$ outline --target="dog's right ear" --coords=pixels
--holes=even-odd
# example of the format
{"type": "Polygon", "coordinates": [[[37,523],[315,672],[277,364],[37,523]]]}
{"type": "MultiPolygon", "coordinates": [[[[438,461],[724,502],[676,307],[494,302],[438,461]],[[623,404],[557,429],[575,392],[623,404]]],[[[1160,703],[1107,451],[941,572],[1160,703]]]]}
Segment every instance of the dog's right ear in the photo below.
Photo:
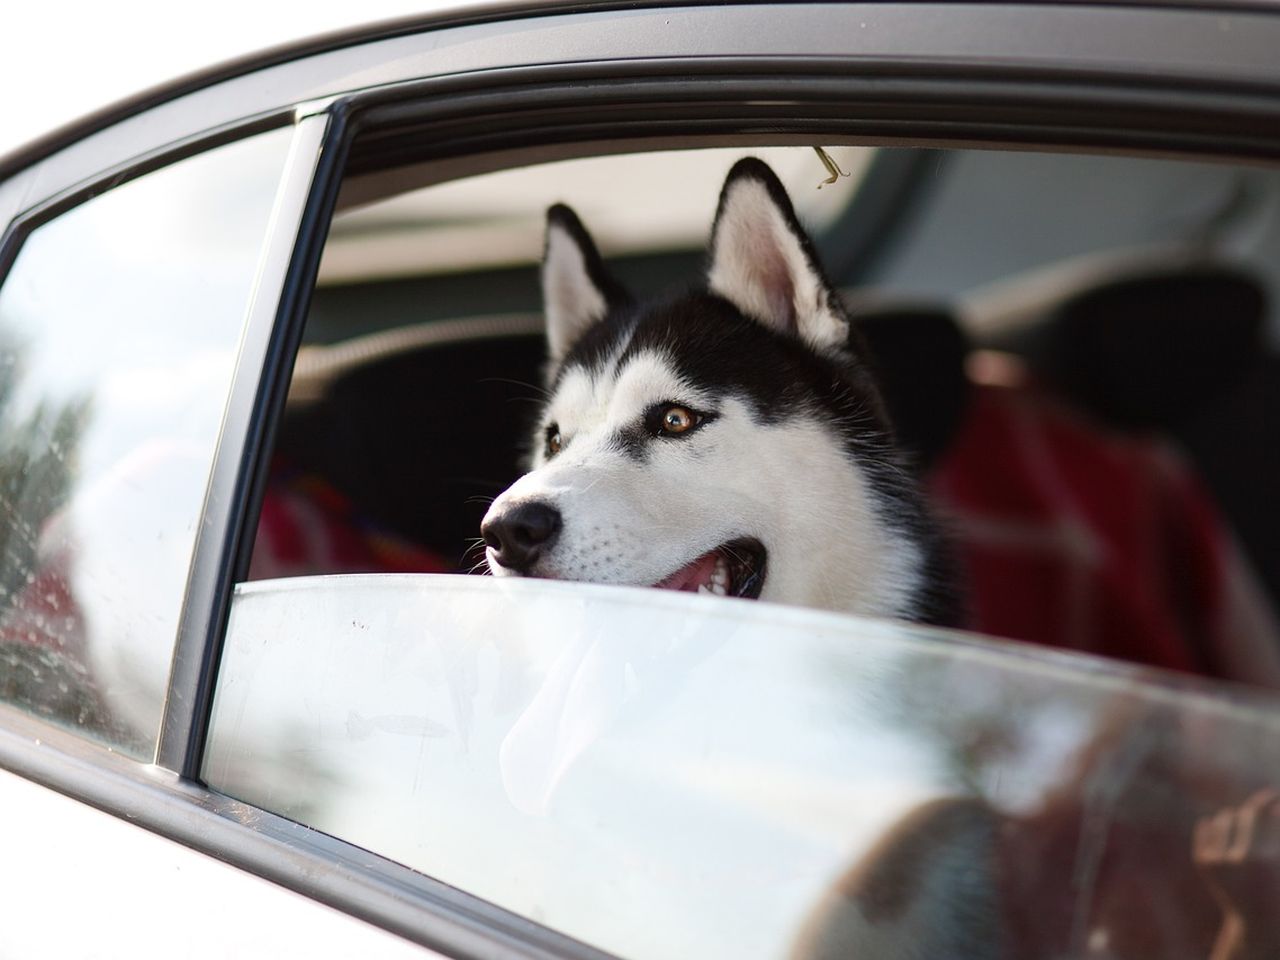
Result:
{"type": "Polygon", "coordinates": [[[712,230],[708,286],[712,292],[730,301],[743,313],[777,332],[797,336],[819,350],[843,350],[849,342],[851,325],[838,296],[824,276],[811,243],[800,224],[784,188],[772,170],[759,159],[747,157],[736,162],[726,177],[712,230]]]}
{"type": "Polygon", "coordinates": [[[591,238],[575,213],[567,205],[557,204],[548,209],[544,254],[541,276],[550,360],[557,365],[587,330],[604,319],[612,308],[624,305],[630,298],[620,284],[609,275],[591,238]]]}

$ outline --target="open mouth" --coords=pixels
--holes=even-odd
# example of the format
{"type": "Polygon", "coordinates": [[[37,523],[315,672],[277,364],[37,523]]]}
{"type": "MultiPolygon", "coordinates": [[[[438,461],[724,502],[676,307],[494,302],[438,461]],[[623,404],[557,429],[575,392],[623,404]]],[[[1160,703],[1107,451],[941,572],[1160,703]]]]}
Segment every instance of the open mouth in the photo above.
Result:
{"type": "Polygon", "coordinates": [[[766,570],[766,550],[760,542],[752,538],[741,538],[724,544],[698,557],[658,583],[654,584],[655,588],[754,599],[759,597],[764,583],[766,570]]]}

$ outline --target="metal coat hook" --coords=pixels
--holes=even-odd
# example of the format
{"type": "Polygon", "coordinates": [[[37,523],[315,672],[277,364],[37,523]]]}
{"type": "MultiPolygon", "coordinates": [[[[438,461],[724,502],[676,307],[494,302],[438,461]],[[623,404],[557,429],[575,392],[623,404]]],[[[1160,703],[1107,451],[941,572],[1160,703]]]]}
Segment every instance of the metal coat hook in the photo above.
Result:
{"type": "Polygon", "coordinates": [[[829,177],[818,184],[816,189],[821,189],[823,186],[835,183],[839,177],[848,177],[851,175],[842,171],[835,162],[821,146],[815,146],[813,148],[829,174],[829,177]]]}

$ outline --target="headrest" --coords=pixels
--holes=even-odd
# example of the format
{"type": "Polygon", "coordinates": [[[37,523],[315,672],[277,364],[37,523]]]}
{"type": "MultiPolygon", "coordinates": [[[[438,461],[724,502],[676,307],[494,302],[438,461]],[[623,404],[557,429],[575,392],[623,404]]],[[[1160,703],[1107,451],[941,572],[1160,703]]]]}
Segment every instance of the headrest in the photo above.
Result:
{"type": "Polygon", "coordinates": [[[1041,346],[1043,353],[1036,365],[1058,389],[1102,421],[1123,428],[1143,430],[1173,428],[1242,380],[1261,354],[1263,322],[1268,304],[1262,287],[1248,275],[1227,267],[1208,267],[1131,277],[1092,288],[1065,301],[1051,316],[1041,346]]]}
{"type": "Polygon", "coordinates": [[[451,341],[377,354],[372,359],[343,368],[332,380],[319,401],[297,405],[281,426],[278,449],[296,467],[322,476],[357,505],[358,513],[381,526],[454,560],[477,531],[487,503],[520,474],[518,459],[536,408],[540,368],[545,356],[544,337],[539,333],[451,341]]]}
{"type": "Polygon", "coordinates": [[[856,316],[871,352],[892,421],[902,445],[914,454],[919,467],[927,469],[950,443],[964,415],[969,385],[964,369],[970,344],[951,313],[939,307],[884,307],[856,316]]]}

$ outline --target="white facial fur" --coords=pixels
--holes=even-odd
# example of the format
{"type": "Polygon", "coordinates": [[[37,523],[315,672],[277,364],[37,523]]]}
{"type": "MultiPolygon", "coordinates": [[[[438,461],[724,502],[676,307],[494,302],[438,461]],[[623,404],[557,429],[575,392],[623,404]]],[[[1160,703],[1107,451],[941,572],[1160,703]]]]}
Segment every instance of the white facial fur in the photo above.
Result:
{"type": "MultiPolygon", "coordinates": [[[[557,423],[565,446],[549,463],[539,451],[532,470],[502,494],[490,508],[490,517],[521,500],[539,500],[555,506],[562,514],[562,532],[535,572],[542,576],[616,584],[653,585],[700,555],[728,541],[749,535],[761,541],[768,551],[767,576],[760,599],[872,615],[905,616],[918,583],[919,549],[883,525],[872,505],[870,484],[844,451],[840,439],[816,418],[798,415],[774,424],[758,424],[741,398],[708,396],[682,380],[661,356],[642,353],[617,370],[612,363],[595,374],[572,368],[562,379],[546,411],[544,423],[557,423]],[[613,443],[618,431],[639,424],[650,405],[672,400],[719,415],[687,437],[646,438],[647,456],[639,461],[613,443]]],[[[490,568],[495,575],[510,574],[494,561],[490,550],[490,568]]]]}

